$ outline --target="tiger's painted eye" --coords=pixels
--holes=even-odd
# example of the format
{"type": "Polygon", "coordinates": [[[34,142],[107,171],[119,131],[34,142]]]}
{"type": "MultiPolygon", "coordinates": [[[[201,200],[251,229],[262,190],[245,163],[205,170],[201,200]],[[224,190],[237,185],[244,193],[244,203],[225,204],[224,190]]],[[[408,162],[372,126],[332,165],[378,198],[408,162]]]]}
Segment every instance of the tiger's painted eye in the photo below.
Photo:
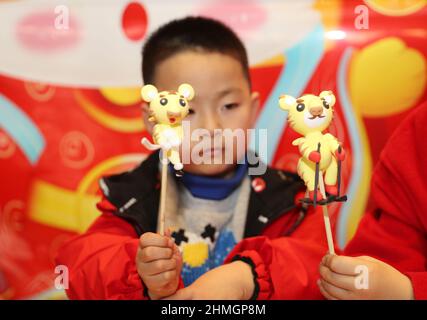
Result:
{"type": "Polygon", "coordinates": [[[179,99],[179,102],[182,107],[185,107],[186,105],[186,101],[183,99],[179,99]]]}
{"type": "Polygon", "coordinates": [[[296,107],[296,108],[298,112],[302,112],[305,108],[305,104],[303,103],[299,103],[296,107]]]}
{"type": "Polygon", "coordinates": [[[328,102],[325,100],[323,100],[323,105],[326,109],[330,109],[328,108],[330,107],[328,102]]]}
{"type": "Polygon", "coordinates": [[[160,101],[160,104],[164,106],[168,103],[168,100],[166,98],[162,98],[160,101]]]}

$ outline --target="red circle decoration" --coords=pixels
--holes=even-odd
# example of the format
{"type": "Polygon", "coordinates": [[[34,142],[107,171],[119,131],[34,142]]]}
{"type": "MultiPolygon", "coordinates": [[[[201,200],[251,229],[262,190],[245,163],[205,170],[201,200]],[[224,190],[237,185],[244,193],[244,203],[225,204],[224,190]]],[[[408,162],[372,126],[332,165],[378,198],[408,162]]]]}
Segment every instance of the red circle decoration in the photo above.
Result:
{"type": "Polygon", "coordinates": [[[253,179],[252,184],[252,186],[255,192],[260,192],[264,190],[266,186],[264,179],[258,177],[258,178],[253,179]]]}
{"type": "Polygon", "coordinates": [[[84,133],[77,131],[71,131],[66,134],[61,140],[59,146],[59,151],[61,159],[66,166],[75,169],[79,169],[83,168],[87,166],[93,161],[95,152],[94,147],[92,142],[84,133]]]}
{"type": "Polygon", "coordinates": [[[146,33],[147,29],[148,18],[147,13],[143,5],[137,2],[130,2],[126,7],[122,15],[122,28],[127,38],[133,41],[137,41],[142,40],[146,33]]]}
{"type": "Polygon", "coordinates": [[[2,131],[0,131],[0,159],[10,158],[15,152],[16,148],[16,146],[6,133],[2,131]]]}

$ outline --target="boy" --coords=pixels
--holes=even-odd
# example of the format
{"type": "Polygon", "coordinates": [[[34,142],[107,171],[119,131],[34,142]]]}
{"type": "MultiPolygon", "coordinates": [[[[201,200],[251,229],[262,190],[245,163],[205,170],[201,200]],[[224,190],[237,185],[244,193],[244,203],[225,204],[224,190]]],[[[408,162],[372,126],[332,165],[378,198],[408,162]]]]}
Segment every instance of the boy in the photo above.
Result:
{"type": "Polygon", "coordinates": [[[427,122],[427,102],[414,111],[394,133],[382,153],[373,177],[372,192],[378,208],[363,218],[355,235],[346,248],[345,254],[353,256],[362,255],[358,257],[336,256],[325,256],[320,266],[321,279],[319,286],[324,296],[329,299],[427,299],[427,206],[426,202],[427,188],[427,147],[426,132],[427,122]],[[363,289],[355,288],[356,276],[367,285],[363,289]],[[359,275],[356,271],[357,266],[367,267],[367,272],[359,275]]]}
{"type": "MultiPolygon", "coordinates": [[[[286,298],[321,298],[315,283],[318,262],[326,250],[326,241],[323,233],[321,215],[310,213],[299,205],[297,198],[304,190],[302,181],[294,174],[268,168],[264,175],[248,176],[249,161],[239,161],[243,155],[237,153],[238,145],[200,149],[198,154],[209,157],[215,163],[184,163],[184,175],[180,180],[169,174],[166,226],[175,228],[165,236],[156,234],[159,197],[159,155],[155,152],[133,171],[104,178],[100,183],[104,198],[97,206],[103,213],[86,233],[65,244],[60,251],[57,261],[69,267],[70,275],[69,298],[77,299],[158,299],[170,296],[180,288],[190,285],[204,273],[213,269],[207,276],[207,286],[212,285],[212,298],[249,299],[286,298]],[[272,257],[270,238],[289,236],[278,244],[283,248],[280,255],[272,257]],[[221,266],[226,256],[241,239],[254,236],[230,256],[227,265],[221,266]],[[286,288],[274,288],[275,276],[286,281],[286,288]],[[232,163],[216,163],[218,158],[224,160],[229,153],[233,154],[232,163]]],[[[194,87],[196,95],[190,104],[190,112],[186,119],[191,125],[191,130],[202,128],[206,138],[213,140],[219,129],[237,129],[245,132],[253,126],[259,104],[258,93],[251,91],[248,61],[244,45],[229,28],[214,20],[190,17],[168,23],[153,33],[143,47],[143,81],[156,86],[160,90],[176,90],[181,83],[189,83],[194,87]]],[[[144,123],[151,134],[152,130],[146,104],[143,108],[144,123]]],[[[201,298],[206,291],[191,291],[191,295],[183,298],[201,298]]],[[[195,150],[196,141],[190,141],[190,152],[195,150]]],[[[196,283],[206,284],[205,277],[196,283]]]]}

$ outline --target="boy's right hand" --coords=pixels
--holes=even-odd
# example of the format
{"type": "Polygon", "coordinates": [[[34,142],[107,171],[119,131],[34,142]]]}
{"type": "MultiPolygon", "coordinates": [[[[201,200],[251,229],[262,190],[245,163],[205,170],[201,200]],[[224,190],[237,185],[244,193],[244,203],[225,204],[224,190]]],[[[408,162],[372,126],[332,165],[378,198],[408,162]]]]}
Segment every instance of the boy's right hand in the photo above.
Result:
{"type": "Polygon", "coordinates": [[[401,299],[414,299],[412,284],[409,278],[391,266],[377,259],[368,256],[354,257],[331,255],[324,256],[319,267],[320,276],[321,278],[318,283],[320,290],[324,297],[331,300],[340,299],[350,300],[359,299],[369,300],[374,299],[401,299]]]}
{"type": "Polygon", "coordinates": [[[151,299],[159,299],[174,294],[178,287],[182,265],[182,260],[180,252],[173,239],[168,234],[164,236],[155,233],[147,232],[140,236],[139,246],[136,257],[136,263],[138,274],[142,279],[148,290],[148,293],[151,299]]]}

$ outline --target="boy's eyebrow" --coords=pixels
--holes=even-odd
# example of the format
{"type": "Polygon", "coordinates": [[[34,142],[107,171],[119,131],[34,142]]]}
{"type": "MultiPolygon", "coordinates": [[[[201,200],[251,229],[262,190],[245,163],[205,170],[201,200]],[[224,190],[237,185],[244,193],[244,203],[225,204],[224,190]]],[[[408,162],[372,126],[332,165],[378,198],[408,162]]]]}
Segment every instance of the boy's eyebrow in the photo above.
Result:
{"type": "Polygon", "coordinates": [[[227,88],[218,92],[217,95],[218,98],[220,98],[236,91],[240,92],[239,93],[243,90],[237,87],[230,87],[232,88],[227,88]]]}

